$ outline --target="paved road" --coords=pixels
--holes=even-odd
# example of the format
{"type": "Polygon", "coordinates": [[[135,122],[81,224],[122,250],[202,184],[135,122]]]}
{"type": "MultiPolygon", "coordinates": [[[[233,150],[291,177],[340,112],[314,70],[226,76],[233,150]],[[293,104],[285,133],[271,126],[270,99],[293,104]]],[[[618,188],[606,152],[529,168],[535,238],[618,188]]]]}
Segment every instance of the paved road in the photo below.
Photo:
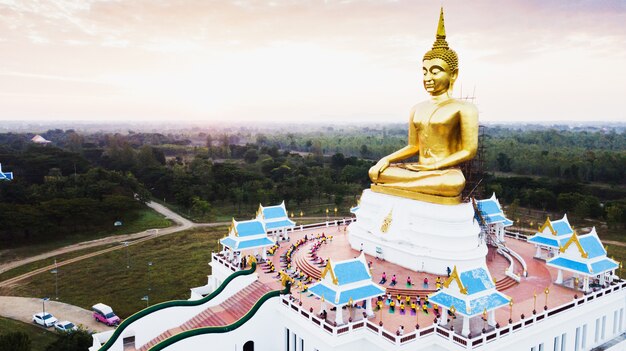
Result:
{"type": "MultiPolygon", "coordinates": [[[[96,323],[90,311],[71,305],[60,302],[50,300],[45,303],[46,312],[52,313],[59,321],[68,320],[77,325],[81,324],[89,330],[99,332],[113,329],[101,323],[96,323]]],[[[41,312],[43,308],[41,299],[37,298],[18,297],[8,296],[0,296],[0,315],[9,318],[27,323],[32,323],[32,315],[36,313],[41,312]]]]}

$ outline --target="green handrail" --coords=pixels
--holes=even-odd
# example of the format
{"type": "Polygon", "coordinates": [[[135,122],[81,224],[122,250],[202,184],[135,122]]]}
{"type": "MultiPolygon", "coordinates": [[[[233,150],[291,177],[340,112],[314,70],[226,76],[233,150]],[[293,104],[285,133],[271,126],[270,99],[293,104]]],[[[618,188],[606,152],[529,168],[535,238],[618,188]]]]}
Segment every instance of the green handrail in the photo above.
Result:
{"type": "Polygon", "coordinates": [[[244,324],[253,317],[258,310],[265,302],[271,298],[290,293],[291,283],[287,281],[285,288],[282,290],[277,290],[271,291],[263,295],[244,316],[230,325],[222,326],[203,327],[189,330],[175,335],[151,347],[148,351],[160,351],[171,345],[184,339],[205,334],[226,333],[235,330],[244,324]]]}
{"type": "Polygon", "coordinates": [[[231,281],[237,277],[251,274],[255,272],[256,268],[256,262],[251,262],[251,268],[247,270],[238,271],[228,276],[218,288],[210,294],[201,299],[192,301],[186,300],[175,300],[163,302],[149,307],[137,312],[124,320],[116,329],[111,337],[107,341],[105,344],[100,347],[99,351],[107,351],[114,344],[125,329],[127,327],[132,323],[139,319],[144,317],[149,314],[169,307],[196,306],[203,304],[211,300],[222,292],[231,281]]]}

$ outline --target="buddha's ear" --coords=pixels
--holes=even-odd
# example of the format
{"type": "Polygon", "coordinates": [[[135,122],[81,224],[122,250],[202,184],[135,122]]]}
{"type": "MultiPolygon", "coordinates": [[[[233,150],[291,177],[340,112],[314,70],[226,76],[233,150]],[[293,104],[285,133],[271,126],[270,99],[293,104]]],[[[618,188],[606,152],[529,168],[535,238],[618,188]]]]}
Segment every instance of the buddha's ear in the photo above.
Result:
{"type": "Polygon", "coordinates": [[[451,72],[450,76],[451,80],[455,81],[457,79],[458,75],[458,68],[456,69],[455,70],[451,72]]]}

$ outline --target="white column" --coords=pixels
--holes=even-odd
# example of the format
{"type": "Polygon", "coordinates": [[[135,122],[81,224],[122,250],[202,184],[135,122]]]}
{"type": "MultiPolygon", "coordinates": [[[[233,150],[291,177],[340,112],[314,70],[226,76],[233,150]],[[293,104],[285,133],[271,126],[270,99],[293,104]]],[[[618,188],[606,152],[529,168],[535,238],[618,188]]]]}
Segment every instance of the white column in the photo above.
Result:
{"type": "Polygon", "coordinates": [[[537,258],[541,257],[541,249],[539,245],[536,245],[536,249],[535,256],[533,256],[537,258]]]}
{"type": "Polygon", "coordinates": [[[600,285],[603,286],[605,285],[606,281],[606,275],[607,274],[604,273],[600,274],[600,285]]]}
{"type": "Polygon", "coordinates": [[[558,272],[557,277],[555,283],[560,284],[564,283],[563,282],[563,273],[561,269],[559,269],[558,272]]]}
{"type": "Polygon", "coordinates": [[[470,332],[470,317],[468,316],[463,316],[463,325],[461,334],[464,336],[468,336],[470,332]]]}
{"type": "Polygon", "coordinates": [[[374,313],[372,309],[372,303],[371,298],[365,300],[365,311],[368,317],[369,316],[374,316],[374,313]]]}
{"type": "MultiPolygon", "coordinates": [[[[441,309],[442,311],[439,320],[439,324],[443,326],[447,325],[448,314],[447,313],[448,309],[442,306],[441,305],[441,309]]],[[[420,313],[419,308],[417,312],[418,313],[420,313]]]]}
{"type": "Polygon", "coordinates": [[[261,257],[263,260],[267,260],[267,251],[266,247],[262,247],[261,250],[261,257]]]}
{"type": "Polygon", "coordinates": [[[336,309],[336,317],[335,322],[338,324],[336,325],[340,325],[344,324],[343,317],[343,313],[342,306],[337,306],[336,309]]]}
{"type": "Polygon", "coordinates": [[[326,311],[326,303],[325,301],[321,301],[320,304],[320,313],[323,313],[321,312],[326,311]]]}
{"type": "Polygon", "coordinates": [[[490,310],[488,314],[488,319],[487,323],[491,326],[494,326],[495,328],[496,323],[495,314],[495,310],[490,310]]]}
{"type": "Polygon", "coordinates": [[[583,281],[583,291],[585,292],[589,292],[589,276],[584,276],[583,281]]]}

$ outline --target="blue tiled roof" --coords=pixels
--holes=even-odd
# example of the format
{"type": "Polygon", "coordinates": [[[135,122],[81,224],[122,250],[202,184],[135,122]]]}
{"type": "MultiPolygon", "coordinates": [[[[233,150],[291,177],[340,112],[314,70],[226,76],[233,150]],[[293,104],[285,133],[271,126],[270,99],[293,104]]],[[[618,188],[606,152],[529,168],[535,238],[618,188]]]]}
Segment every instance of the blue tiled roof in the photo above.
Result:
{"type": "Polygon", "coordinates": [[[274,206],[270,207],[264,207],[263,210],[263,214],[265,219],[270,219],[288,217],[287,214],[284,209],[280,206],[274,206]]]}
{"type": "Polygon", "coordinates": [[[258,239],[246,240],[235,240],[230,237],[228,237],[221,240],[222,244],[234,250],[250,249],[251,248],[261,247],[273,245],[274,243],[273,241],[266,237],[258,239]]]}
{"type": "Polygon", "coordinates": [[[481,211],[483,215],[487,216],[500,213],[502,212],[495,201],[490,199],[486,200],[479,200],[477,203],[478,209],[481,211]]]}
{"type": "Polygon", "coordinates": [[[548,265],[553,266],[564,268],[575,271],[588,274],[590,273],[588,268],[586,264],[571,260],[564,257],[559,256],[555,258],[548,261],[547,262],[548,265]]]}
{"type": "Polygon", "coordinates": [[[237,231],[238,235],[242,237],[254,235],[265,234],[265,231],[261,222],[259,221],[249,221],[237,223],[237,231]]]}
{"type": "Polygon", "coordinates": [[[356,207],[352,207],[350,210],[351,213],[355,213],[359,210],[360,206],[354,206],[356,207]]]}
{"type": "Polygon", "coordinates": [[[335,302],[335,298],[337,291],[321,283],[319,283],[309,288],[310,292],[319,297],[324,297],[326,301],[334,305],[343,305],[348,303],[351,297],[354,302],[378,296],[385,294],[385,290],[372,283],[364,286],[341,292],[339,296],[339,301],[335,302]]]}
{"type": "Polygon", "coordinates": [[[229,237],[227,237],[220,240],[220,241],[223,245],[228,247],[232,249],[236,249],[237,242],[233,239],[229,237]]]}
{"type": "Polygon", "coordinates": [[[611,260],[607,259],[602,260],[595,263],[591,264],[592,268],[594,274],[600,274],[604,272],[616,269],[619,265],[611,260]]]}
{"type": "Polygon", "coordinates": [[[503,221],[503,226],[507,227],[513,225],[513,221],[509,220],[510,219],[505,219],[504,223],[503,221]]]}
{"type": "Polygon", "coordinates": [[[490,279],[488,274],[484,268],[475,269],[463,272],[460,274],[460,278],[463,285],[467,290],[467,294],[471,295],[494,287],[493,281],[490,279]]]}
{"type": "Polygon", "coordinates": [[[12,180],[13,178],[13,173],[11,172],[0,172],[0,180],[12,180]]]}
{"type": "Polygon", "coordinates": [[[357,260],[353,261],[339,263],[335,265],[333,270],[338,281],[339,285],[347,284],[363,280],[369,280],[370,278],[369,273],[366,267],[361,261],[357,260]]]}
{"type": "Polygon", "coordinates": [[[385,290],[373,284],[345,291],[340,293],[340,296],[338,304],[343,304],[348,303],[351,297],[355,301],[363,300],[369,298],[379,296],[385,293],[385,290]]]}
{"type": "Polygon", "coordinates": [[[244,240],[240,241],[238,247],[237,245],[237,249],[245,249],[257,247],[274,245],[273,241],[266,237],[263,238],[250,240],[244,240]]]}
{"type": "Polygon", "coordinates": [[[430,301],[448,309],[453,305],[457,311],[463,314],[473,316],[482,314],[485,309],[490,310],[509,304],[509,299],[501,293],[497,292],[471,300],[470,301],[471,310],[467,312],[467,307],[465,301],[450,295],[444,292],[439,292],[428,298],[430,301]]]}
{"type": "Polygon", "coordinates": [[[335,291],[320,283],[319,283],[312,286],[308,289],[308,291],[321,298],[322,297],[330,302],[334,304],[334,301],[336,293],[335,291]]]}
{"type": "Polygon", "coordinates": [[[498,215],[487,216],[489,217],[484,217],[485,222],[489,224],[494,223],[498,223],[503,222],[506,220],[507,220],[504,216],[497,214],[498,215]]]}
{"type": "Polygon", "coordinates": [[[593,258],[605,255],[607,254],[598,238],[594,235],[586,235],[584,236],[579,236],[579,241],[584,251],[588,254],[588,258],[593,258]]]}
{"type": "Polygon", "coordinates": [[[528,242],[541,245],[557,248],[559,247],[559,243],[556,239],[546,238],[535,234],[535,235],[528,239],[528,242]]]}
{"type": "Polygon", "coordinates": [[[552,227],[557,233],[557,235],[562,235],[571,234],[574,232],[573,231],[569,225],[563,220],[557,220],[559,221],[555,221],[551,222],[552,226],[552,227]]]}
{"type": "Polygon", "coordinates": [[[287,219],[288,220],[283,220],[272,222],[266,222],[266,229],[269,230],[288,227],[294,227],[296,223],[292,221],[287,219]]]}

